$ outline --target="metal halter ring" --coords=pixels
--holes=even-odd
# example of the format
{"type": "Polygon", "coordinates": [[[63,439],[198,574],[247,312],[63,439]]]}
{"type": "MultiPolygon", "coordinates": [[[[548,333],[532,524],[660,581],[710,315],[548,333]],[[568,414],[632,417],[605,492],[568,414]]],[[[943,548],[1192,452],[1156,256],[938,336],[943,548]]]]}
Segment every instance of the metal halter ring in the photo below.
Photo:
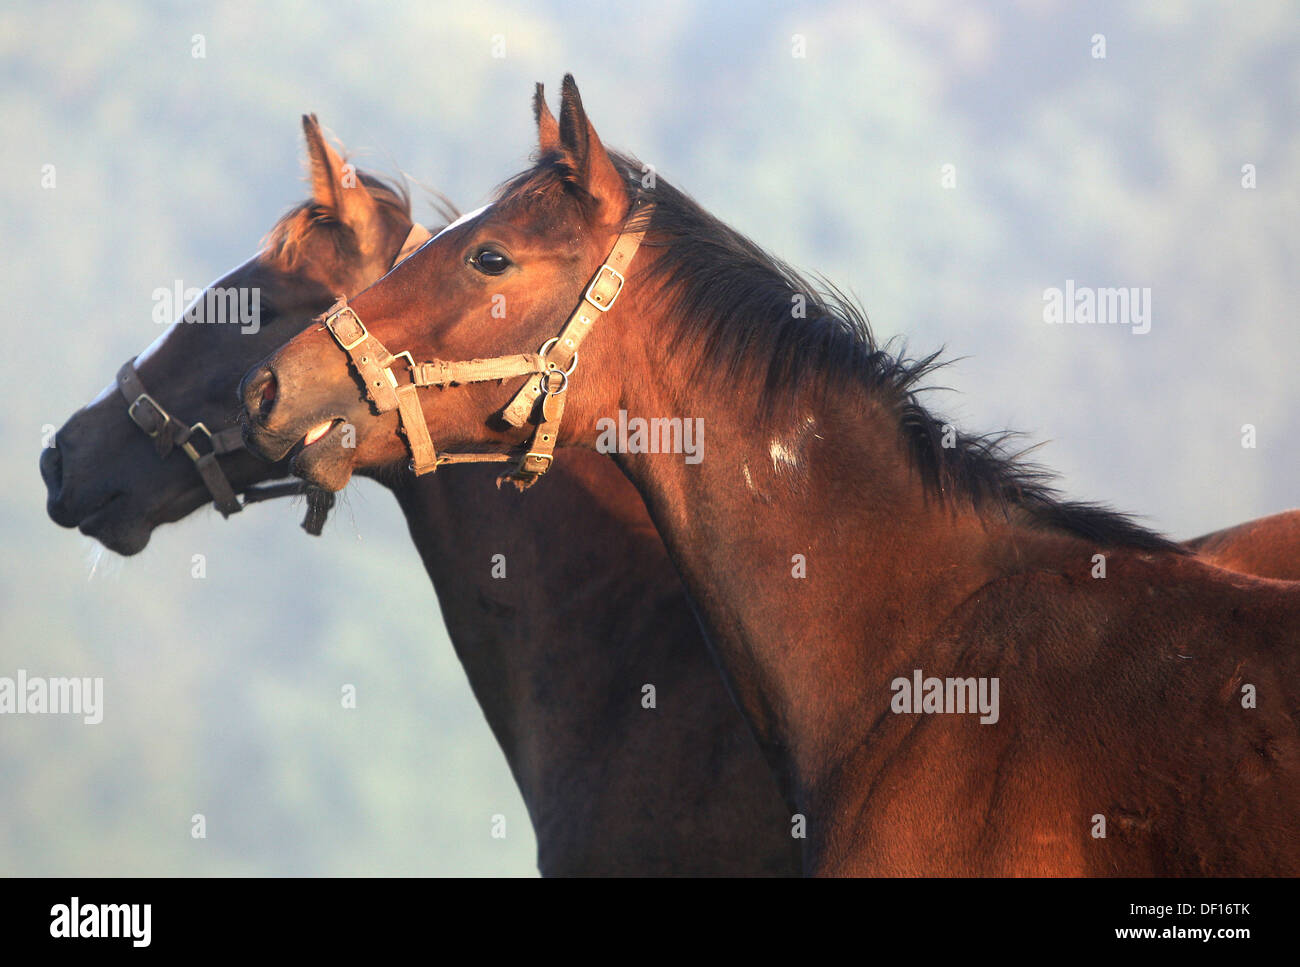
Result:
{"type": "MultiPolygon", "coordinates": [[[[539,356],[545,358],[549,349],[559,341],[558,335],[547,340],[539,350],[539,356]]],[[[575,351],[573,359],[568,369],[562,372],[566,378],[574,372],[578,363],[578,353],[575,351]]],[[[558,370],[553,371],[558,372],[558,370]]]]}
{"type": "Polygon", "coordinates": [[[573,370],[565,371],[555,369],[542,374],[541,385],[542,392],[547,396],[555,396],[567,390],[568,374],[573,370]],[[551,378],[557,376],[561,379],[558,389],[553,390],[549,389],[551,378]]]}

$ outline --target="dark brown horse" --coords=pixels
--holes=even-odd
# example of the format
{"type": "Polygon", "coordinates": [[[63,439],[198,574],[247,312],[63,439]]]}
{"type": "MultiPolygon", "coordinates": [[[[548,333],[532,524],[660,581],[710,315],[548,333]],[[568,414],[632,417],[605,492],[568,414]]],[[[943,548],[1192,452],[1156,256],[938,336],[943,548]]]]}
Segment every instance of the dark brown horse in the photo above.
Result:
{"type": "MultiPolygon", "coordinates": [[[[618,470],[597,454],[584,454],[558,471],[554,486],[528,496],[496,492],[481,468],[417,479],[401,472],[380,477],[398,499],[436,592],[455,650],[516,779],[534,824],[542,873],[797,873],[800,841],[791,836],[791,813],[709,657],[682,586],[636,492],[618,470]],[[499,555],[505,578],[494,577],[494,555],[499,555]],[[583,527],[568,523],[581,507],[583,527]],[[653,709],[643,690],[655,686],[653,709]]],[[[238,379],[248,367],[301,329],[341,292],[356,292],[388,270],[413,229],[405,194],[365,174],[358,189],[344,188],[342,161],[325,141],[313,117],[304,119],[314,196],[282,218],[259,253],[212,287],[261,290],[261,326],[255,334],[233,325],[174,325],[154,348],[136,360],[140,380],[162,407],[185,422],[201,419],[216,437],[233,424],[238,379]]],[[[210,500],[208,489],[178,448],[164,459],[127,414],[127,401],[112,387],[65,423],[41,461],[52,517],[127,555],[143,549],[157,524],[181,519],[210,500]]],[[[288,474],[285,460],[273,466],[236,451],[219,459],[233,491],[245,492],[262,481],[288,474]]]]}
{"type": "MultiPolygon", "coordinates": [[[[561,465],[576,447],[607,450],[640,491],[698,608],[727,681],[807,826],[806,866],[817,873],[1129,874],[1300,873],[1300,640],[1300,585],[1226,572],[1106,508],[1061,500],[1043,474],[1004,455],[997,439],[948,434],[915,395],[933,360],[910,361],[877,345],[852,304],[818,290],[664,182],[643,189],[640,165],[603,147],[567,77],[558,124],[538,94],[539,161],[504,187],[489,208],[432,243],[244,377],[246,436],[269,458],[296,451],[296,473],[337,489],[355,468],[431,459],[425,433],[450,450],[511,453],[505,477],[526,487],[547,469],[559,433],[561,465]],[[358,427],[358,448],[303,440],[342,419],[358,427]],[[392,403],[407,386],[419,388],[416,409],[392,403]]],[[[588,512],[577,506],[568,523],[583,530],[588,512]]]]}

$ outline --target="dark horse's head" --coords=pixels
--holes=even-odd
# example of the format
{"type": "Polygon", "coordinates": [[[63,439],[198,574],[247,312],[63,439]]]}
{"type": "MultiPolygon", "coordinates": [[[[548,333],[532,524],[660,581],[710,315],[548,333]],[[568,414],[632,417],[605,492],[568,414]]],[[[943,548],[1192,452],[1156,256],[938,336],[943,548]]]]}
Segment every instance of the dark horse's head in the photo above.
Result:
{"type": "MultiPolygon", "coordinates": [[[[522,354],[538,357],[569,315],[626,225],[635,183],[624,161],[610,156],[588,120],[572,77],[565,77],[559,121],[548,110],[539,84],[534,104],[539,136],[537,165],[508,184],[491,205],[449,227],[351,303],[359,318],[392,354],[409,350],[415,360],[472,360],[522,354]]],[[[371,408],[365,393],[373,393],[330,332],[320,325],[303,332],[246,375],[242,388],[246,440],[269,460],[297,452],[294,472],[322,488],[341,490],[353,471],[408,461],[397,412],[371,408]],[[344,450],[331,443],[330,428],[341,423],[356,427],[356,447],[344,450]]],[[[499,419],[504,403],[529,382],[516,375],[421,392],[419,399],[439,447],[498,452],[522,443],[533,430],[499,419]]],[[[610,373],[631,364],[619,354],[636,351],[634,339],[621,346],[618,333],[638,318],[637,305],[654,297],[642,287],[613,307],[599,337],[581,345],[582,366],[568,391],[566,428],[589,428],[617,394],[610,373]]]]}
{"type": "MultiPolygon", "coordinates": [[[[280,218],[259,253],[215,282],[134,362],[139,381],[126,387],[133,398],[142,385],[152,401],[137,403],[134,416],[152,428],[168,413],[183,439],[188,428],[199,422],[215,437],[236,425],[238,381],[247,368],[305,326],[340,294],[357,292],[387,272],[412,229],[406,193],[352,169],[326,141],[314,116],[302,118],[314,196],[280,218]],[[241,312],[212,312],[224,306],[241,312]]],[[[181,519],[213,498],[194,464],[178,446],[161,445],[128,415],[127,397],[114,384],[66,421],[40,459],[50,517],[61,526],[76,527],[115,552],[130,555],[144,549],[156,525],[181,519]]],[[[236,493],[289,472],[285,464],[268,465],[239,447],[237,434],[225,434],[235,440],[235,451],[219,457],[220,469],[236,493]]],[[[191,443],[196,451],[211,446],[196,433],[191,443]]]]}

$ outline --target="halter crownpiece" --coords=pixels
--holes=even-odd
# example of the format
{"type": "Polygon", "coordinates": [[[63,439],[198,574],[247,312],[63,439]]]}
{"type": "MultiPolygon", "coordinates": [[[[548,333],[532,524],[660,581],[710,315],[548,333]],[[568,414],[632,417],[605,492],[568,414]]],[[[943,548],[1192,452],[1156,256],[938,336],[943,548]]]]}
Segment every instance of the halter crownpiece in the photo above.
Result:
{"type": "Polygon", "coordinates": [[[644,237],[655,204],[638,196],[629,212],[625,226],[605,260],[590,279],[579,302],[558,333],[544,343],[538,352],[460,361],[415,362],[408,351],[392,354],[368,330],[344,297],[322,316],[322,325],[350,359],[365,386],[367,397],[381,414],[395,410],[412,456],[410,467],[419,476],[447,463],[514,462],[514,467],[502,474],[497,483],[510,479],[520,491],[528,488],[548,470],[552,462],[569,380],[577,366],[579,346],[594,327],[595,322],[612,308],[626,283],[626,273],[644,237]],[[523,375],[530,377],[501,412],[502,419],[519,428],[532,421],[535,429],[519,453],[436,453],[416,392],[420,387],[460,385],[473,382],[499,381],[523,375]],[[407,379],[400,381],[394,370],[395,363],[405,358],[407,379]],[[641,225],[629,231],[628,224],[641,225]]]}
{"type": "MultiPolygon", "coordinates": [[[[300,481],[250,486],[242,492],[242,503],[220,465],[218,456],[245,450],[241,429],[237,425],[213,433],[201,421],[189,425],[171,415],[147,390],[136,369],[134,357],[124,363],[116,375],[116,385],[127,406],[127,417],[153,440],[158,457],[166,458],[176,446],[190,458],[223,518],[227,518],[249,504],[286,496],[307,494],[308,506],[302,526],[310,535],[319,536],[335,499],[332,493],[300,481]]],[[[410,255],[433,236],[424,226],[414,224],[393,262],[394,266],[410,255]]]]}

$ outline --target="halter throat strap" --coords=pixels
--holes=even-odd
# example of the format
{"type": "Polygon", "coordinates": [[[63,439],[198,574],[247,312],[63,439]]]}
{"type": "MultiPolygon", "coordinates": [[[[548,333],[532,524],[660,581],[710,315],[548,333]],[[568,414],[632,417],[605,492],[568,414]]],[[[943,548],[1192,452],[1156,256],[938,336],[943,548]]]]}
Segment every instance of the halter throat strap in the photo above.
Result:
{"type": "Polygon", "coordinates": [[[410,467],[416,476],[435,471],[439,465],[455,463],[511,462],[515,465],[499,477],[498,486],[507,479],[522,491],[537,481],[552,465],[569,379],[577,367],[579,347],[601,317],[613,307],[626,283],[626,274],[646,232],[654,204],[637,197],[625,223],[641,227],[620,233],[604,262],[585,285],[581,299],[556,336],[546,341],[538,352],[460,361],[436,360],[416,363],[409,352],[391,353],[368,329],[342,296],[321,318],[323,327],[347,355],[362,380],[369,400],[380,414],[397,410],[401,429],[411,453],[410,467]],[[521,451],[509,453],[437,453],[416,392],[421,387],[462,385],[474,382],[502,381],[519,376],[530,377],[499,414],[514,427],[532,423],[535,428],[521,451]],[[395,371],[404,360],[402,377],[395,371]]]}

